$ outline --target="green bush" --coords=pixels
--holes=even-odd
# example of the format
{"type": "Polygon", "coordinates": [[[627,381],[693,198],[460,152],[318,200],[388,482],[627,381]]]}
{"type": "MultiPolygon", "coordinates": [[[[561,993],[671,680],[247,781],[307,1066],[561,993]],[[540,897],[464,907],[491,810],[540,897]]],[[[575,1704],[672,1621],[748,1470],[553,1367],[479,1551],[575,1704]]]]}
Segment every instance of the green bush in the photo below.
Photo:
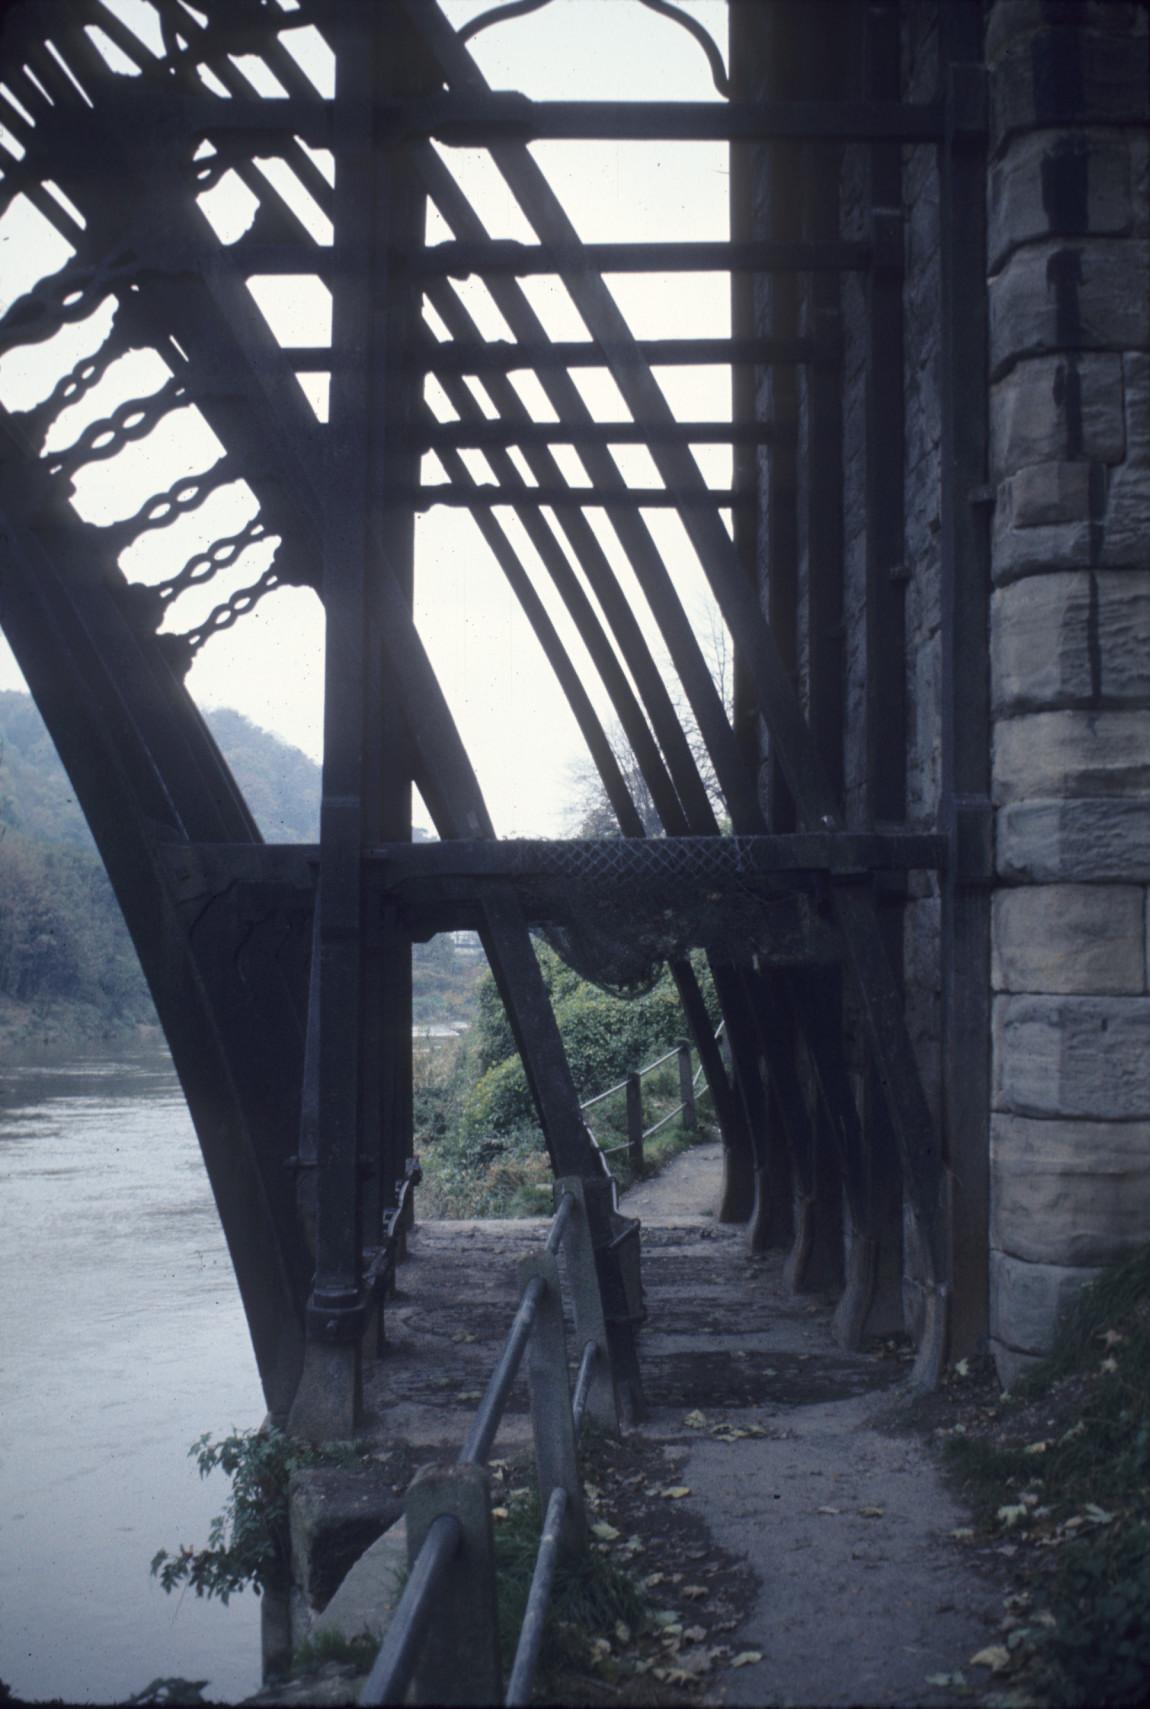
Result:
{"type": "Polygon", "coordinates": [[[168,1593],[178,1585],[188,1585],[197,1596],[216,1597],[226,1605],[231,1596],[249,1584],[259,1595],[266,1586],[286,1583],[290,1561],[288,1485],[292,1470],[313,1466],[353,1464],[358,1458],[354,1450],[340,1444],[312,1445],[270,1428],[233,1434],[214,1444],[206,1434],[189,1449],[203,1478],[219,1467],[233,1482],[224,1510],[210,1525],[208,1547],[199,1549],[183,1544],[174,1555],[163,1549],[152,1558],[151,1570],[168,1593]]]}
{"type": "MultiPolygon", "coordinates": [[[[651,992],[635,999],[616,998],[578,978],[548,947],[537,946],[537,953],[579,1097],[591,1097],[670,1046],[685,1028],[674,983],[666,972],[651,992]]],[[[474,1061],[478,1070],[477,1082],[464,1101],[460,1129],[468,1144],[482,1143],[532,1120],[534,1109],[523,1070],[492,978],[480,980],[474,1061]]]]}
{"type": "Polygon", "coordinates": [[[1136,1705],[1146,1702],[1150,1691],[1150,1523],[1140,1520],[1112,1525],[1099,1534],[1064,1546],[1049,1603],[1054,1623],[1044,1637],[1045,1656],[1054,1669],[1051,1700],[1058,1705],[1136,1705]]]}

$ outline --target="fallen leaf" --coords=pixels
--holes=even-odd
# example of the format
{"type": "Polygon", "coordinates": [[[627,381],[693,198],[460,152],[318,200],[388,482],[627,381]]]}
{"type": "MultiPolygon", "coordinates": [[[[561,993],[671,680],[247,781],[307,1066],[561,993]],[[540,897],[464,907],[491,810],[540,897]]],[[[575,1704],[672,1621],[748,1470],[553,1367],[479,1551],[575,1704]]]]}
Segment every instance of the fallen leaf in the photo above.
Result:
{"type": "Polygon", "coordinates": [[[469,1403],[478,1402],[482,1397],[480,1391],[476,1390],[461,1391],[457,1396],[458,1400],[469,1403]]]}
{"type": "Polygon", "coordinates": [[[690,1495],[692,1490],[687,1486],[672,1486],[659,1491],[660,1495],[665,1499],[678,1500],[690,1495]]]}
{"type": "Polygon", "coordinates": [[[957,1376],[965,1378],[969,1375],[969,1361],[965,1358],[957,1362],[954,1367],[954,1371],[957,1376]]]}
{"type": "Polygon", "coordinates": [[[926,1676],[926,1683],[937,1687],[948,1688],[964,1688],[967,1683],[965,1677],[960,1671],[950,1673],[936,1673],[926,1676]]]}
{"type": "Polygon", "coordinates": [[[856,1511],[860,1517],[876,1518],[885,1516],[885,1509],[881,1506],[863,1506],[856,1511]]]}
{"type": "Polygon", "coordinates": [[[619,1530],[605,1521],[595,1521],[590,1528],[593,1535],[603,1541],[615,1541],[620,1535],[619,1530]]]}
{"type": "Polygon", "coordinates": [[[989,1667],[995,1674],[1004,1671],[1011,1663],[1010,1651],[1004,1645],[992,1645],[981,1650],[970,1658],[970,1665],[989,1667]]]}
{"type": "Polygon", "coordinates": [[[1094,1503],[1090,1502],[1084,1504],[1084,1513],[1087,1519],[1099,1525],[1106,1525],[1112,1523],[1116,1517],[1114,1513],[1108,1511],[1094,1503]]]}
{"type": "Polygon", "coordinates": [[[654,1587],[664,1582],[665,1578],[665,1574],[661,1571],[655,1571],[648,1575],[644,1581],[644,1585],[649,1588],[654,1587]]]}
{"type": "Polygon", "coordinates": [[[461,1331],[453,1334],[451,1338],[453,1342],[458,1344],[471,1343],[475,1343],[478,1339],[476,1335],[470,1332],[461,1331]]]}
{"type": "Polygon", "coordinates": [[[683,1422],[688,1427],[692,1429],[705,1429],[709,1425],[705,1414],[701,1411],[696,1409],[686,1415],[683,1422]]]}
{"type": "Polygon", "coordinates": [[[757,1663],[763,1660],[762,1652],[755,1650],[746,1650],[733,1657],[730,1663],[731,1668],[739,1668],[757,1663]]]}
{"type": "Polygon", "coordinates": [[[1051,1445],[1050,1440],[1039,1440],[1024,1447],[1023,1452],[1028,1455],[1037,1455],[1045,1453],[1051,1445]]]}
{"type": "Polygon", "coordinates": [[[1101,1362],[1099,1369],[1100,1373],[1105,1374],[1113,1374],[1117,1372],[1118,1368],[1117,1361],[1112,1357],[1108,1357],[1101,1362]]]}
{"type": "Polygon", "coordinates": [[[952,1530],[950,1534],[953,1539],[963,1541],[972,1539],[975,1535],[973,1527],[960,1527],[952,1530]]]}
{"type": "Polygon", "coordinates": [[[632,1635],[630,1627],[623,1620],[616,1620],[614,1627],[615,1636],[619,1643],[625,1645],[629,1643],[632,1635]]]}
{"type": "Polygon", "coordinates": [[[509,1516],[509,1510],[505,1507],[500,1506],[492,1508],[491,1513],[494,1520],[506,1520],[509,1516]]]}
{"type": "Polygon", "coordinates": [[[996,1517],[1000,1522],[1009,1528],[1014,1526],[1021,1519],[1027,1517],[1028,1511],[1027,1506],[1023,1504],[1006,1504],[997,1510],[996,1517]]]}
{"type": "Polygon", "coordinates": [[[836,1516],[840,1515],[841,1510],[833,1506],[820,1506],[815,1510],[817,1515],[836,1516]]]}
{"type": "Polygon", "coordinates": [[[684,1638],[688,1641],[694,1643],[699,1643],[706,1639],[707,1635],[706,1629],[699,1626],[692,1626],[686,1628],[683,1633],[684,1638]]]}
{"type": "Polygon", "coordinates": [[[1107,1348],[1124,1342],[1126,1338],[1123,1334],[1113,1329],[1108,1329],[1099,1336],[1107,1348]]]}
{"type": "Polygon", "coordinates": [[[689,1599],[696,1600],[705,1598],[708,1594],[706,1587],[698,1585],[688,1585],[683,1587],[682,1594],[689,1599]]]}

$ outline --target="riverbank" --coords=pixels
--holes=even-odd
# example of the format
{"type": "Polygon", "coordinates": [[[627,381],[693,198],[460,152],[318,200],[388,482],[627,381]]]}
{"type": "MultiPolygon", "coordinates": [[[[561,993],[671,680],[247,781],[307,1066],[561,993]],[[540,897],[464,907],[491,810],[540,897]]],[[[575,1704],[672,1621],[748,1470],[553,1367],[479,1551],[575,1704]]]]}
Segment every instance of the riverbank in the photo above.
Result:
{"type": "Polygon", "coordinates": [[[25,1003],[0,994],[0,1066],[29,1063],[41,1064],[64,1060],[99,1049],[106,1058],[120,1051],[166,1051],[166,1043],[159,1022],[117,1017],[91,1003],[62,1000],[41,1000],[25,1003]]]}

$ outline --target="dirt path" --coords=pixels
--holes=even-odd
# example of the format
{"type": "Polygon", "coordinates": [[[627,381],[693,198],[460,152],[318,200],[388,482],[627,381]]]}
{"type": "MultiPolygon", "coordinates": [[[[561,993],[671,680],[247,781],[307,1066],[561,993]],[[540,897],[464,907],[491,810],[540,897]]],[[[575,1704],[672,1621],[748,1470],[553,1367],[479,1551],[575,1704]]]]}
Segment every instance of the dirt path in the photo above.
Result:
{"type": "Polygon", "coordinates": [[[758,1591],[744,1624],[730,1639],[733,1650],[762,1656],[736,1669],[718,1667],[708,1676],[708,1701],[732,1704],[824,1705],[953,1703],[952,1692],[926,1683],[931,1674],[952,1674],[991,1640],[1002,1593],[967,1564],[950,1533],[964,1523],[918,1437],[897,1427],[899,1384],[906,1366],[891,1358],[845,1355],[829,1337],[829,1305],[785,1292],[779,1259],[747,1260],[740,1230],[717,1226],[709,1215],[718,1187],[719,1148],[701,1145],[625,1196],[624,1208],[643,1219],[644,1274],[650,1315],[640,1349],[650,1411],[641,1433],[667,1455],[669,1468],[720,1549],[749,1563],[758,1591]],[[769,1435],[735,1435],[752,1427],[769,1435]]]}

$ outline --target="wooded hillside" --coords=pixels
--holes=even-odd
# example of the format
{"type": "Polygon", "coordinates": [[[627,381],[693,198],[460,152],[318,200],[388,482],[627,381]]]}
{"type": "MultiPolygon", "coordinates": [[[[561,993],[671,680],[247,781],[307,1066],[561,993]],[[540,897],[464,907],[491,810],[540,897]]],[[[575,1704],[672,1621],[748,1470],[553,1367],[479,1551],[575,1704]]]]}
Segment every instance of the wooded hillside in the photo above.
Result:
{"type": "MultiPolygon", "coordinates": [[[[38,711],[28,694],[0,691],[0,1037],[79,1042],[155,1022],[154,1011],[127,931],[85,820],[38,711]]],[[[231,709],[216,709],[205,717],[268,842],[315,843],[319,834],[320,768],[308,757],[231,709]]],[[[458,953],[451,937],[415,946],[416,1020],[467,1019],[477,966],[474,952],[458,953]]]]}

